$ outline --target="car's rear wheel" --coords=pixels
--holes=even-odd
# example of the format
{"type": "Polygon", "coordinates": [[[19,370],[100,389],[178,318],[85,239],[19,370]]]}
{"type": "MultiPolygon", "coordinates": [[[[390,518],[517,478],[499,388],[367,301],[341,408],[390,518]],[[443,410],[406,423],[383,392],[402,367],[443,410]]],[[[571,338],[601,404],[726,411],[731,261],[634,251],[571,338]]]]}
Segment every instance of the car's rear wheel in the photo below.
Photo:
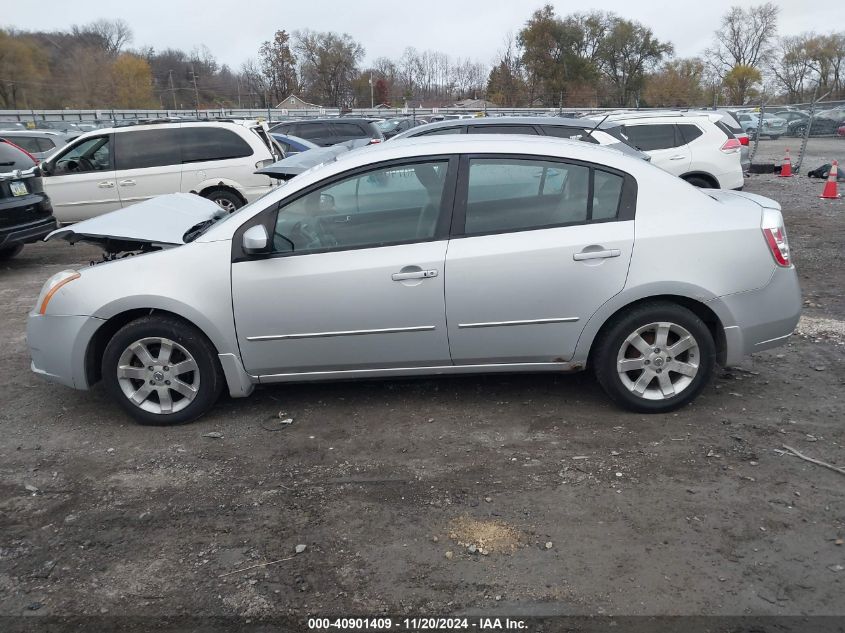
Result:
{"type": "Polygon", "coordinates": [[[18,244],[13,246],[0,249],[0,260],[4,260],[13,258],[20,253],[23,249],[23,244],[18,244]]]}
{"type": "Polygon", "coordinates": [[[102,362],[102,376],[108,390],[123,408],[142,425],[170,425],[188,422],[200,416],[213,406],[223,387],[223,377],[214,348],[204,335],[191,325],[171,317],[148,316],[129,323],[118,331],[107,345],[102,362]]]}
{"type": "Polygon", "coordinates": [[[780,135],[771,135],[768,137],[772,140],[778,140],[780,137],[780,135]]]}
{"type": "Polygon", "coordinates": [[[242,207],[244,203],[239,196],[230,191],[222,189],[215,189],[203,195],[221,208],[229,213],[231,213],[242,207]]]}
{"type": "Polygon", "coordinates": [[[712,182],[705,178],[698,176],[691,176],[683,178],[689,183],[694,186],[701,188],[716,188],[712,182]]]}
{"type": "Polygon", "coordinates": [[[712,375],[716,354],[712,335],[702,320],[691,311],[677,304],[659,302],[639,305],[614,321],[603,335],[594,355],[594,371],[601,386],[616,403],[633,411],[655,413],[671,411],[691,401],[707,383],[712,375]]]}

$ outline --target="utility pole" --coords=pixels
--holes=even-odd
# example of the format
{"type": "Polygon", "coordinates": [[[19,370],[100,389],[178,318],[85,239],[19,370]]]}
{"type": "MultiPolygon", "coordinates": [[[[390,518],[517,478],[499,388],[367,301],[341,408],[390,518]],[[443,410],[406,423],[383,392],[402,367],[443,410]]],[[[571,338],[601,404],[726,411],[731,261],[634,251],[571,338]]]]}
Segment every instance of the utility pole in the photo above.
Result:
{"type": "Polygon", "coordinates": [[[369,83],[371,95],[371,109],[374,109],[374,92],[373,77],[372,72],[370,72],[369,83]]]}
{"type": "Polygon", "coordinates": [[[173,71],[172,69],[168,71],[169,73],[169,80],[170,90],[172,95],[173,107],[175,111],[177,108],[175,90],[173,82],[173,71]]]}
{"type": "Polygon", "coordinates": [[[199,118],[199,98],[197,84],[197,79],[193,63],[191,63],[191,76],[193,83],[195,92],[196,114],[199,118]]]}

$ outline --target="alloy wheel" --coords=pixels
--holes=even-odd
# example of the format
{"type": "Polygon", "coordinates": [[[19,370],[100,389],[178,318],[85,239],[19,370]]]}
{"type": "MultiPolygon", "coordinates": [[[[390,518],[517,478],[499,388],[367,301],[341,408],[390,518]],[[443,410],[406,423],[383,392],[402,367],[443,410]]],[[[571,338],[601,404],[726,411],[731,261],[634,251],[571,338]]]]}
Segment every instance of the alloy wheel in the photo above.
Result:
{"type": "Polygon", "coordinates": [[[634,395],[647,400],[662,400],[675,397],[689,387],[699,370],[700,356],[698,343],[689,331],[675,323],[667,322],[654,322],[638,328],[627,337],[617,352],[616,368],[623,385],[634,395]]]}
{"type": "Polygon", "coordinates": [[[152,337],[138,340],[128,346],[120,356],[116,370],[119,386],[128,400],[141,409],[151,413],[165,415],[180,411],[188,406],[196,397],[199,391],[200,379],[200,372],[196,361],[186,348],[170,339],[161,337],[152,337]]]}
{"type": "Polygon", "coordinates": [[[226,198],[219,197],[212,200],[222,209],[231,214],[232,213],[237,210],[237,206],[230,200],[226,198]]]}

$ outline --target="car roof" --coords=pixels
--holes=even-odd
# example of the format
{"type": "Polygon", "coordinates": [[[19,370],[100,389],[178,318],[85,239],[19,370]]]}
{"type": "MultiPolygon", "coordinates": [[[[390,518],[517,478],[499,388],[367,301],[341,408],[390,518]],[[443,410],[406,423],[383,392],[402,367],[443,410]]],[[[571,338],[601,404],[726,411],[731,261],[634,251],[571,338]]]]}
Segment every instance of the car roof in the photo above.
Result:
{"type": "Polygon", "coordinates": [[[295,119],[274,123],[273,127],[284,124],[299,123],[338,123],[342,124],[347,123],[368,123],[381,119],[373,119],[361,117],[323,117],[321,118],[295,119]]]}
{"type": "MultiPolygon", "coordinates": [[[[454,119],[434,122],[418,126],[393,138],[391,142],[406,138],[421,136],[427,131],[466,125],[480,126],[493,125],[528,125],[574,127],[588,129],[596,127],[597,121],[589,118],[566,118],[562,117],[550,118],[523,116],[504,116],[500,117],[483,117],[468,119],[454,119]]],[[[598,126],[598,130],[620,127],[618,123],[605,121],[598,126]]]]}
{"type": "Polygon", "coordinates": [[[76,137],[76,139],[94,137],[112,133],[125,133],[136,130],[151,129],[173,129],[188,126],[201,126],[212,125],[234,129],[240,129],[249,127],[251,125],[258,125],[258,121],[254,120],[213,120],[191,119],[173,120],[163,119],[160,121],[151,121],[113,127],[104,127],[88,131],[76,137]]]}
{"type": "Polygon", "coordinates": [[[11,133],[17,136],[49,137],[52,138],[63,139],[66,137],[62,134],[51,130],[32,130],[26,129],[4,128],[0,125],[0,136],[4,133],[11,133]]]}

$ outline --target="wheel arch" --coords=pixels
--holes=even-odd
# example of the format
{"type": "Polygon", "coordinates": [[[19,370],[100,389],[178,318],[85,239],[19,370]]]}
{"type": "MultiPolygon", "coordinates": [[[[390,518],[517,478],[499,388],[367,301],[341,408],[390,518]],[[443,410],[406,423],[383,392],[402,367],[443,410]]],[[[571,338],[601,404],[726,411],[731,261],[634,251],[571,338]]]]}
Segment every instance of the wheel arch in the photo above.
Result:
{"type": "Polygon", "coordinates": [[[627,311],[634,307],[645,303],[660,302],[674,303],[690,310],[703,321],[712,335],[717,354],[717,362],[723,365],[727,357],[728,343],[725,333],[725,326],[719,315],[702,298],[694,298],[686,294],[662,293],[644,296],[632,297],[627,302],[616,304],[610,309],[600,312],[605,312],[598,321],[595,314],[590,320],[582,333],[576,348],[576,357],[583,358],[585,366],[590,365],[592,361],[592,355],[607,330],[627,311]]]}
{"type": "Polygon", "coordinates": [[[240,199],[243,205],[247,204],[247,201],[244,195],[231,181],[219,180],[220,181],[204,183],[191,192],[208,199],[208,195],[215,191],[220,190],[234,194],[240,199]]]}
{"type": "Polygon", "coordinates": [[[713,175],[706,172],[700,171],[693,171],[685,173],[681,176],[682,179],[687,180],[690,178],[699,178],[705,180],[711,184],[713,189],[720,189],[720,183],[713,175]]]}

